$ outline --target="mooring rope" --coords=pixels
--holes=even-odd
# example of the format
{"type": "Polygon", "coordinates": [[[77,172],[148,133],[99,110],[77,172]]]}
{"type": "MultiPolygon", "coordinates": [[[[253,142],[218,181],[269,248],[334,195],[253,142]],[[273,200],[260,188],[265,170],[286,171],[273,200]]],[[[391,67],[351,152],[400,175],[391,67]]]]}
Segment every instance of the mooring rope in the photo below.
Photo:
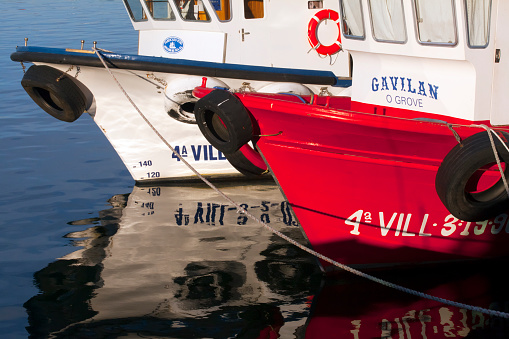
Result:
{"type": "Polygon", "coordinates": [[[195,174],[206,184],[231,204],[237,208],[237,213],[242,213],[286,241],[308,253],[320,259],[346,271],[369,280],[394,289],[406,293],[452,306],[491,315],[504,318],[509,318],[509,313],[502,312],[474,306],[461,303],[438,297],[401,286],[373,276],[355,269],[325,256],[301,244],[265,223],[250,213],[220,190],[207,179],[203,176],[177,152],[169,143],[155,128],[137,106],[111,71],[105,62],[99,48],[93,48],[105,68],[112,77],[131,104],[142,118],[168,148],[195,174]]]}

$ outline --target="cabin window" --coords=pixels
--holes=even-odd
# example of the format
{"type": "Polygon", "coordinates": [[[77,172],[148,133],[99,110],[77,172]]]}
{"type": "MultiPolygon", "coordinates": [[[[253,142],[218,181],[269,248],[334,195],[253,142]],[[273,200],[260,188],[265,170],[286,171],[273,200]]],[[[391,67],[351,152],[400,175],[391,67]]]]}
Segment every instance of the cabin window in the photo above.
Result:
{"type": "Polygon", "coordinates": [[[176,6],[178,10],[180,15],[184,20],[189,21],[210,21],[210,17],[203,4],[202,0],[174,0],[176,6]]]}
{"type": "Polygon", "coordinates": [[[466,13],[467,17],[468,41],[470,47],[479,48],[486,47],[489,41],[490,27],[491,0],[465,0],[466,13]]]}
{"type": "Polygon", "coordinates": [[[140,1],[138,0],[124,0],[124,3],[128,11],[130,16],[133,21],[146,21],[147,17],[142,6],[140,1]]]}
{"type": "Polygon", "coordinates": [[[363,39],[365,36],[364,25],[363,20],[362,9],[360,0],[344,0],[341,2],[342,22],[342,30],[345,37],[363,39]]]}
{"type": "Polygon", "coordinates": [[[220,21],[229,21],[231,18],[231,7],[230,0],[210,0],[210,2],[216,13],[220,21]]]}
{"type": "Polygon", "coordinates": [[[264,17],[264,0],[244,0],[244,17],[247,19],[259,19],[264,17]]]}
{"type": "Polygon", "coordinates": [[[321,1],[308,1],[308,9],[319,9],[323,8],[323,0],[319,0],[321,1]]]}
{"type": "Polygon", "coordinates": [[[407,40],[402,1],[400,0],[369,0],[369,4],[372,23],[372,32],[375,40],[379,41],[403,43],[407,40]]]}
{"type": "Polygon", "coordinates": [[[456,44],[456,32],[455,15],[452,0],[415,0],[415,12],[419,39],[421,43],[429,43],[448,44],[452,45],[456,44]]]}
{"type": "Polygon", "coordinates": [[[175,20],[175,16],[167,0],[145,0],[146,5],[153,19],[158,20],[175,20]]]}

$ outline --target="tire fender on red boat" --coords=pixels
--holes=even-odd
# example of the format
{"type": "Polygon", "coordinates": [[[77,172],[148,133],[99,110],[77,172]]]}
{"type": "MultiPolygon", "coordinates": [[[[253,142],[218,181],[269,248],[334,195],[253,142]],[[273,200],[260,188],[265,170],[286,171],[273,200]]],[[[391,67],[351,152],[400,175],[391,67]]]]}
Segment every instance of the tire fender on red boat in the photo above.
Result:
{"type": "Polygon", "coordinates": [[[194,111],[197,123],[204,137],[216,148],[220,151],[226,154],[235,152],[242,146],[251,140],[253,133],[251,118],[241,101],[228,91],[216,89],[202,98],[196,103],[194,111]]]}
{"type": "MultiPolygon", "coordinates": [[[[452,215],[461,220],[474,222],[486,220],[509,211],[509,198],[499,172],[489,137],[486,132],[480,132],[465,139],[462,143],[455,146],[445,157],[437,172],[435,183],[436,192],[444,205],[452,215]],[[490,183],[486,182],[482,183],[482,178],[487,169],[492,167],[495,165],[498,181],[493,175],[490,183]]],[[[509,153],[497,137],[493,137],[500,160],[504,166],[503,170],[506,180],[509,176],[509,153]]],[[[508,143],[509,133],[503,132],[497,132],[504,142],[508,143]]]]}
{"type": "Polygon", "coordinates": [[[78,119],[86,109],[86,98],[84,94],[72,78],[65,73],[55,68],[43,65],[33,65],[27,71],[23,77],[21,83],[23,87],[28,94],[34,101],[38,105],[47,113],[59,120],[67,122],[72,122],[78,119]]]}
{"type": "MultiPolygon", "coordinates": [[[[193,89],[202,83],[202,77],[198,76],[183,76],[169,81],[165,87],[164,94],[165,97],[164,104],[165,109],[169,116],[178,121],[190,124],[196,124],[196,121],[194,113],[194,106],[198,99],[193,96],[192,93],[193,89]]],[[[207,82],[209,87],[220,87],[228,89],[229,88],[227,84],[220,80],[212,77],[207,77],[207,82]]]]}
{"type": "Polygon", "coordinates": [[[248,143],[253,137],[253,129],[250,115],[240,100],[228,91],[216,89],[202,98],[196,103],[194,111],[197,123],[204,137],[216,148],[223,153],[227,159],[238,171],[247,176],[257,176],[267,173],[267,167],[259,153],[251,147],[248,143]]]}
{"type": "Polygon", "coordinates": [[[335,10],[325,9],[318,12],[313,16],[309,22],[308,27],[308,40],[312,47],[320,54],[326,56],[332,55],[338,53],[342,49],[341,40],[341,32],[339,19],[339,15],[335,10]],[[319,24],[325,20],[333,20],[337,24],[338,30],[338,35],[337,39],[333,44],[329,45],[324,45],[319,41],[317,31],[319,24]]]}
{"type": "Polygon", "coordinates": [[[257,151],[248,144],[246,144],[237,151],[233,153],[228,153],[224,155],[234,168],[235,168],[241,173],[248,177],[259,176],[268,173],[268,168],[261,156],[257,151]]]}

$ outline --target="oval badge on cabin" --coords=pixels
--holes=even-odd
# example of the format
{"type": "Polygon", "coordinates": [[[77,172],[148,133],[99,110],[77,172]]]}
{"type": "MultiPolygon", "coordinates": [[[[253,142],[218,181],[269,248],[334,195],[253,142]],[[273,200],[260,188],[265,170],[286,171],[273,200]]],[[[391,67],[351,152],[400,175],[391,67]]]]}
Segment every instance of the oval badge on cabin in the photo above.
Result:
{"type": "Polygon", "coordinates": [[[178,53],[183,49],[184,45],[184,44],[183,40],[178,37],[173,36],[165,39],[164,44],[163,42],[163,47],[166,52],[171,53],[173,54],[178,53]]]}

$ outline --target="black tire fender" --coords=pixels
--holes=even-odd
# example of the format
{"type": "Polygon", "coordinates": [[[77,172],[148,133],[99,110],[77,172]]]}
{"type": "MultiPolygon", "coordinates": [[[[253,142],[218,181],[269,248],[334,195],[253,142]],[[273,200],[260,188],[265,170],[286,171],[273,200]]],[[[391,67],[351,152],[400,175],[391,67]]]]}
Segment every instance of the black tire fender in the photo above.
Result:
{"type": "Polygon", "coordinates": [[[194,111],[197,123],[204,137],[216,148],[225,154],[231,154],[235,152],[242,146],[252,139],[253,129],[250,115],[240,100],[231,93],[227,91],[218,89],[211,92],[199,100],[195,105],[194,111]]]}
{"type": "MultiPolygon", "coordinates": [[[[492,218],[501,213],[509,211],[509,199],[502,178],[491,186],[481,191],[474,191],[484,169],[496,163],[491,143],[487,132],[480,132],[465,139],[462,143],[455,146],[445,157],[436,174],[435,187],[438,195],[444,205],[452,215],[461,220],[475,222],[492,218]]],[[[496,136],[492,135],[500,161],[505,164],[504,175],[507,181],[509,175],[509,153],[496,136]]],[[[507,145],[509,138],[509,133],[503,132],[497,132],[507,145]]]]}
{"type": "Polygon", "coordinates": [[[84,94],[75,82],[65,73],[52,67],[43,65],[33,65],[27,71],[23,77],[21,83],[23,87],[28,94],[34,101],[38,105],[46,112],[57,119],[62,121],[71,122],[77,120],[86,109],[86,98],[84,94]]]}
{"type": "Polygon", "coordinates": [[[224,154],[227,159],[233,167],[243,174],[248,177],[256,177],[261,176],[268,173],[268,169],[266,165],[262,160],[261,155],[248,144],[246,144],[238,150],[233,153],[224,154]],[[246,156],[243,151],[246,151],[257,155],[261,161],[256,162],[260,164],[256,164],[246,156]],[[247,146],[250,149],[244,150],[247,146]]]}

